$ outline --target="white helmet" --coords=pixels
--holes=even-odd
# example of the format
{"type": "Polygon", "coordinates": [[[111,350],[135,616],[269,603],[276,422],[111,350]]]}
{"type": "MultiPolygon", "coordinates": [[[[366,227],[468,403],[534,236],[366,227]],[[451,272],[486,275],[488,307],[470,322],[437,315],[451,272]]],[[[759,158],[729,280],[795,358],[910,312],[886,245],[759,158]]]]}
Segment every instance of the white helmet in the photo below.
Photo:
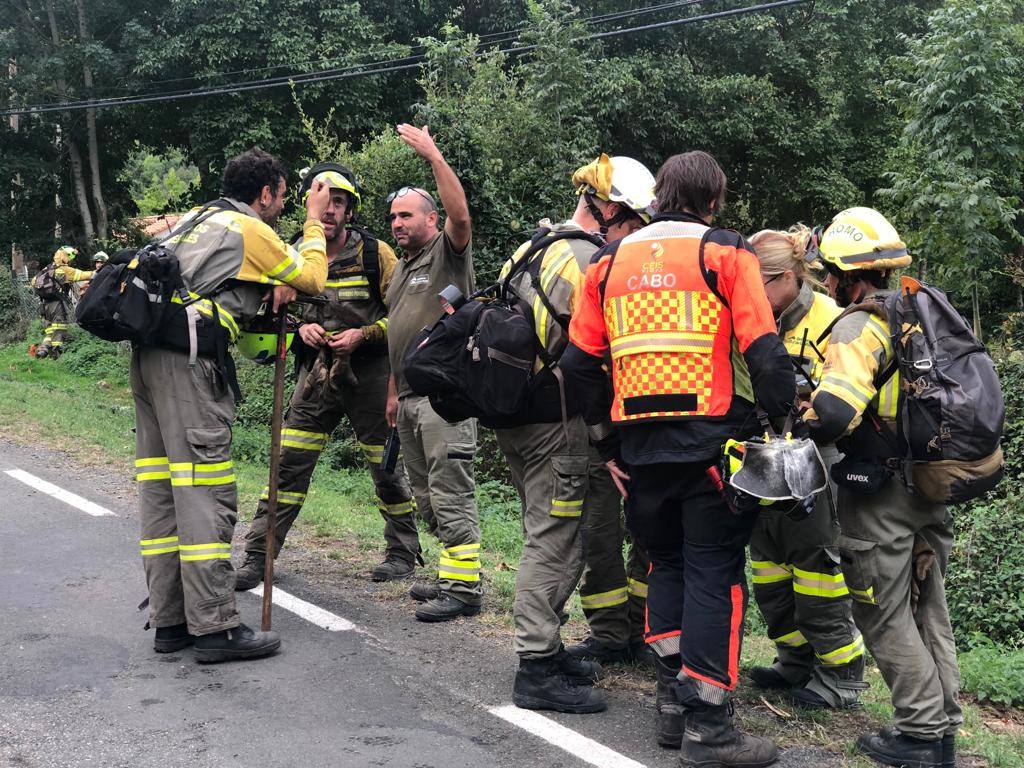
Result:
{"type": "Polygon", "coordinates": [[[578,194],[588,193],[606,201],[622,203],[645,222],[649,223],[655,212],[653,205],[655,200],[655,177],[641,162],[626,156],[615,156],[610,158],[603,152],[598,159],[578,169],[573,175],[572,180],[578,194]]]}

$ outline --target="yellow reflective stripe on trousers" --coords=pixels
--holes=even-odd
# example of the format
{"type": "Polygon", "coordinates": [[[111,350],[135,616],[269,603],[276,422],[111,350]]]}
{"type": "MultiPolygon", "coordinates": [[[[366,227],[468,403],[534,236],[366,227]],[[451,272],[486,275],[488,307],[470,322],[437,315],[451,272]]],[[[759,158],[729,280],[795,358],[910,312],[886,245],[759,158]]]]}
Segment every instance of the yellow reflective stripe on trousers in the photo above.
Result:
{"type": "Polygon", "coordinates": [[[357,444],[363,452],[368,463],[375,464],[380,464],[383,459],[384,445],[373,445],[360,442],[357,444]]]}
{"type": "Polygon", "coordinates": [[[864,590],[860,590],[852,587],[848,587],[848,590],[853,599],[859,602],[871,604],[877,604],[873,590],[873,585],[864,590]]]}
{"type": "Polygon", "coordinates": [[[135,461],[136,471],[136,479],[138,482],[170,479],[169,465],[167,456],[161,457],[153,457],[138,459],[135,461]]]}
{"type": "Polygon", "coordinates": [[[648,587],[647,583],[631,578],[628,579],[627,591],[629,595],[641,598],[646,600],[648,593],[648,587]]]}
{"type": "Polygon", "coordinates": [[[798,568],[793,568],[793,589],[795,593],[811,596],[829,598],[837,598],[844,597],[849,594],[843,574],[829,574],[806,571],[798,568]]]}
{"type": "Polygon", "coordinates": [[[408,514],[414,511],[414,504],[411,500],[389,504],[384,502],[378,497],[377,500],[378,508],[386,514],[393,516],[400,516],[408,514]]]}
{"type": "Polygon", "coordinates": [[[581,607],[585,610],[594,610],[616,606],[626,603],[628,599],[627,590],[627,586],[600,593],[597,593],[588,595],[580,594],[580,599],[581,607]]]}
{"type": "Polygon", "coordinates": [[[808,642],[799,630],[797,630],[784,635],[770,639],[778,645],[793,647],[799,647],[806,644],[808,642]]]}
{"type": "Polygon", "coordinates": [[[552,499],[550,515],[558,517],[580,517],[582,514],[583,500],[566,500],[552,499]]]}
{"type": "Polygon", "coordinates": [[[140,540],[140,553],[143,557],[178,552],[179,548],[178,544],[179,536],[169,536],[160,538],[140,540]]]}
{"type": "MultiPolygon", "coordinates": [[[[278,502],[281,504],[296,505],[301,506],[305,499],[307,494],[303,492],[282,490],[278,489],[278,502]]],[[[260,499],[264,501],[269,500],[269,489],[265,486],[260,499]]]]}
{"type": "Polygon", "coordinates": [[[862,636],[858,635],[851,643],[824,654],[815,654],[824,666],[842,666],[863,655],[864,651],[864,644],[862,636]]]}
{"type": "Polygon", "coordinates": [[[231,543],[217,542],[187,545],[180,545],[180,559],[183,561],[198,561],[214,559],[230,559],[231,555],[231,543]]]}
{"type": "Polygon", "coordinates": [[[474,559],[478,557],[481,545],[478,543],[468,543],[470,544],[457,545],[446,547],[442,547],[441,554],[445,557],[450,557],[456,559],[474,559]]]}
{"type": "Polygon", "coordinates": [[[197,486],[222,485],[234,483],[236,478],[233,469],[233,461],[229,461],[210,464],[195,464],[193,468],[193,483],[197,486]]]}
{"type": "Polygon", "coordinates": [[[193,466],[191,462],[173,462],[169,464],[170,472],[170,477],[172,486],[192,486],[192,472],[193,466]]]}
{"type": "Polygon", "coordinates": [[[325,446],[328,436],[326,433],[301,430],[289,428],[284,428],[281,432],[282,439],[281,444],[285,447],[289,447],[304,450],[321,451],[325,446]]]}
{"type": "Polygon", "coordinates": [[[481,568],[479,559],[453,559],[442,555],[439,559],[439,567],[438,574],[440,579],[452,579],[467,582],[479,582],[481,568]]]}
{"type": "Polygon", "coordinates": [[[792,570],[790,566],[769,561],[751,561],[754,584],[768,584],[791,580],[793,576],[792,570]]]}

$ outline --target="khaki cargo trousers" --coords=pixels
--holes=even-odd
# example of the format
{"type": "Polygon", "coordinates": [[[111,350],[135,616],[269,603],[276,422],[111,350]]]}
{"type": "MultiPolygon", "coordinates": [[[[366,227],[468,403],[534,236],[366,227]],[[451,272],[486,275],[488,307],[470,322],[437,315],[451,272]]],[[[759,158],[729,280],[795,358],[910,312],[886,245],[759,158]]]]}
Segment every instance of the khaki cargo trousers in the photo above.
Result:
{"type": "Polygon", "coordinates": [[[133,351],[130,378],[136,409],[136,463],[141,531],[140,547],[149,591],[149,624],[155,628],[187,623],[190,634],[202,635],[229,629],[240,624],[234,594],[235,577],[230,558],[237,505],[235,478],[231,457],[231,427],[236,413],[232,394],[216,374],[212,360],[200,358],[190,367],[187,353],[157,348],[143,348],[133,351]]]}
{"type": "Polygon", "coordinates": [[[521,658],[534,659],[548,657],[558,652],[561,645],[560,627],[568,619],[565,605],[577,585],[583,566],[583,542],[584,506],[588,476],[588,437],[582,418],[577,416],[570,420],[566,429],[561,422],[529,425],[495,431],[499,447],[506,458],[522,505],[523,547],[516,579],[514,610],[515,635],[514,648],[521,658]]]}
{"type": "Polygon", "coordinates": [[[894,726],[907,735],[931,741],[956,732],[963,719],[958,701],[959,679],[955,645],[943,584],[953,540],[952,518],[946,507],[911,495],[899,481],[891,478],[878,494],[864,496],[840,488],[837,501],[841,531],[838,541],[846,584],[853,599],[853,617],[891,692],[894,709],[894,726]],[[923,544],[934,552],[936,561],[922,584],[916,610],[912,610],[911,593],[915,549],[920,550],[923,544]]]}
{"type": "Polygon", "coordinates": [[[404,458],[418,513],[426,523],[431,534],[437,537],[442,545],[438,568],[439,587],[467,604],[479,605],[481,601],[480,535],[475,498],[474,466],[477,438],[477,426],[474,418],[451,425],[435,413],[426,397],[410,395],[400,399],[397,420],[404,458]]]}
{"type": "Polygon", "coordinates": [[[597,451],[591,446],[588,461],[589,480],[584,506],[584,568],[579,589],[581,604],[593,637],[609,648],[619,649],[644,640],[648,572],[650,565],[645,552],[634,540],[630,542],[628,558],[623,562],[623,546],[626,536],[621,496],[597,451]]]}
{"type": "MultiPolygon", "coordinates": [[[[412,499],[403,464],[399,462],[394,473],[386,473],[381,470],[384,448],[390,431],[386,423],[385,412],[390,365],[386,354],[352,361],[350,375],[323,382],[311,376],[308,368],[301,368],[282,430],[282,449],[276,522],[276,558],[305,501],[316,464],[331,434],[345,416],[349,417],[375,486],[377,507],[384,520],[384,535],[387,557],[399,559],[411,564],[419,557],[420,547],[412,499]]],[[[265,488],[245,541],[245,552],[261,555],[266,554],[267,490],[265,488]]]]}
{"type": "MultiPolygon", "coordinates": [[[[840,532],[833,503],[835,486],[830,482],[829,488],[817,495],[812,514],[804,520],[792,520],[779,511],[765,509],[759,515],[749,544],[755,598],[767,625],[769,638],[776,644],[777,659],[772,667],[792,685],[801,686],[813,679],[813,688],[823,687],[836,698],[843,698],[843,681],[861,681],[864,642],[853,621],[850,596],[842,570],[836,542],[840,532]]],[[[827,468],[839,460],[839,453],[832,447],[826,447],[821,452],[827,468]]]]}
{"type": "Polygon", "coordinates": [[[65,341],[70,327],[69,312],[69,305],[66,299],[41,302],[40,315],[43,319],[44,331],[44,339],[40,347],[48,352],[52,349],[60,351],[65,341]]]}

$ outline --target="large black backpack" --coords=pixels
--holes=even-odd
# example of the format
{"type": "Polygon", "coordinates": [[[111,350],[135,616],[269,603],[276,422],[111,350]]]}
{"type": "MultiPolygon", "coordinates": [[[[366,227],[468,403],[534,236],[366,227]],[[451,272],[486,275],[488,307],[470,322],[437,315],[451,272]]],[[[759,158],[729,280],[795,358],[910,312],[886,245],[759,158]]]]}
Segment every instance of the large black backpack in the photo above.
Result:
{"type": "MultiPolygon", "coordinates": [[[[500,282],[479,291],[451,314],[446,314],[432,327],[425,330],[409,349],[404,364],[404,376],[415,394],[428,397],[434,410],[443,418],[452,423],[471,417],[479,418],[486,427],[506,427],[567,418],[564,392],[560,393],[561,406],[555,419],[539,416],[530,398],[548,378],[561,376],[555,369],[556,363],[539,342],[530,305],[516,295],[512,286],[514,276],[528,267],[532,259],[560,239],[583,239],[600,244],[596,237],[581,231],[554,232],[543,227],[534,235],[528,248],[500,282]],[[541,371],[534,375],[534,362],[539,357],[544,365],[541,371]]],[[[537,280],[532,286],[553,317],[559,316],[537,280]]]]}
{"type": "Polygon", "coordinates": [[[56,266],[51,263],[44,268],[35,275],[32,281],[32,289],[39,298],[44,301],[55,301],[64,297],[64,287],[57,279],[55,274],[56,266]]]}
{"type": "Polygon", "coordinates": [[[170,238],[187,232],[218,211],[235,208],[226,201],[218,200],[203,206],[192,219],[160,240],[145,246],[133,254],[129,252],[116,255],[109,265],[97,273],[76,308],[76,320],[83,329],[107,341],[128,341],[145,346],[161,343],[168,327],[178,315],[184,315],[185,308],[195,300],[189,296],[182,280],[178,258],[164,243],[170,238]]]}
{"type": "Polygon", "coordinates": [[[910,491],[936,503],[961,503],[982,495],[996,486],[1003,476],[1003,454],[1000,446],[1005,414],[1004,400],[995,364],[962,315],[951,304],[943,291],[904,275],[899,290],[873,306],[859,305],[882,316],[890,328],[894,358],[879,377],[876,388],[881,389],[898,371],[900,378],[900,391],[897,403],[895,435],[874,413],[872,420],[896,455],[894,464],[900,479],[910,491]]]}

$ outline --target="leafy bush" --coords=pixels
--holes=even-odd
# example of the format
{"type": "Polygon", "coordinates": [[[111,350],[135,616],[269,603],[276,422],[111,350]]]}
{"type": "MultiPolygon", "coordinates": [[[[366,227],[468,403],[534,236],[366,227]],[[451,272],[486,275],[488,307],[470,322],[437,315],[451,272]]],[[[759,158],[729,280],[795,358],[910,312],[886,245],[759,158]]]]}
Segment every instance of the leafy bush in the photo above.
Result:
{"type": "Polygon", "coordinates": [[[1024,705],[1024,650],[1012,650],[998,646],[989,639],[982,637],[974,638],[975,646],[969,651],[960,655],[958,659],[961,673],[961,682],[963,690],[974,693],[980,700],[1009,707],[1024,705]]]}
{"type": "Polygon", "coordinates": [[[4,267],[0,272],[0,344],[11,343],[25,339],[29,325],[38,308],[38,301],[27,286],[20,285],[14,278],[13,273],[4,267]]]}
{"type": "Polygon", "coordinates": [[[128,350],[120,345],[102,340],[74,326],[70,337],[65,343],[62,353],[57,363],[74,374],[96,381],[104,380],[113,385],[127,386],[129,376],[130,354],[128,350]]]}
{"type": "Polygon", "coordinates": [[[953,627],[959,644],[970,644],[978,633],[994,642],[1024,648],[1024,592],[1020,589],[1024,581],[1024,537],[1020,537],[1020,522],[1024,508],[1024,497],[1015,492],[1005,497],[977,504],[955,513],[956,539],[947,578],[947,594],[953,627]]]}

